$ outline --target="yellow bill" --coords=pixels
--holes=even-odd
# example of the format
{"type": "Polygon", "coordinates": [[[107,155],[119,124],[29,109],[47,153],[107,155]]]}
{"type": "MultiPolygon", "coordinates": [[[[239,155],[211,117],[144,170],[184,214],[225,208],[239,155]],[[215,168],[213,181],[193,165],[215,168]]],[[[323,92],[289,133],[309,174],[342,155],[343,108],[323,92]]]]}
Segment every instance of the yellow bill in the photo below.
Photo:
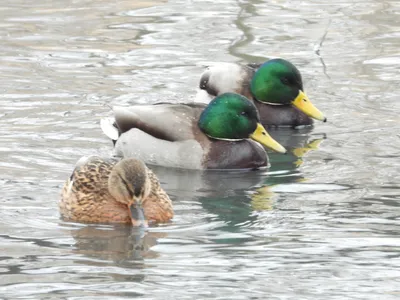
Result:
{"type": "Polygon", "coordinates": [[[258,123],[257,126],[256,130],[250,135],[250,138],[260,143],[266,147],[279,153],[286,153],[286,149],[271,137],[260,123],[258,123]]]}
{"type": "Polygon", "coordinates": [[[312,104],[308,97],[304,92],[300,90],[298,95],[292,103],[292,105],[293,105],[310,117],[321,121],[326,122],[327,120],[325,116],[312,104]]]}

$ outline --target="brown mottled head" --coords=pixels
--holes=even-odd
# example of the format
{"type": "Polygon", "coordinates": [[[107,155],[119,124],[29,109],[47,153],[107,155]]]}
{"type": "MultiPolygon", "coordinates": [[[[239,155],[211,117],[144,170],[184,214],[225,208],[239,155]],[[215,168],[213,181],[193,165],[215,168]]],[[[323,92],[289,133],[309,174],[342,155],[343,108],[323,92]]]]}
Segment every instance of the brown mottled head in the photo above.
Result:
{"type": "Polygon", "coordinates": [[[133,204],[141,204],[144,198],[148,196],[150,192],[150,182],[147,175],[147,168],[143,162],[136,159],[130,158],[128,159],[123,159],[114,166],[111,172],[108,182],[108,187],[111,195],[118,201],[129,206],[133,204]]]}

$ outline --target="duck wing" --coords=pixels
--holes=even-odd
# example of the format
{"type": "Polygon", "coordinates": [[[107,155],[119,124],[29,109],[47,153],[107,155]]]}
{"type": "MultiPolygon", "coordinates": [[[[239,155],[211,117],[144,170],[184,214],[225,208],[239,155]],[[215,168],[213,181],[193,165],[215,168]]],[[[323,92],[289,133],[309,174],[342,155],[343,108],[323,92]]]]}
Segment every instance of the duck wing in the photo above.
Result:
{"type": "Polygon", "coordinates": [[[141,105],[126,107],[117,106],[113,107],[114,113],[114,120],[106,119],[102,120],[102,129],[105,134],[115,140],[116,134],[110,128],[111,125],[118,132],[118,136],[134,128],[138,129],[158,139],[169,141],[178,141],[194,139],[194,134],[198,119],[201,113],[205,109],[205,104],[197,103],[181,103],[177,104],[167,103],[160,103],[152,105],[141,105]]]}

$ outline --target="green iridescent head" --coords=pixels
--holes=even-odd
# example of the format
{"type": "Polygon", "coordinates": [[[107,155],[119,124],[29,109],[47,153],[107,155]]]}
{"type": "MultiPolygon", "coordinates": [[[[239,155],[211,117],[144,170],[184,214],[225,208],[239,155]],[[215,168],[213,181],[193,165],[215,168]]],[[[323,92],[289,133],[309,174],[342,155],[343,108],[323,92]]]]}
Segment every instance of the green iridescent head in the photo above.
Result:
{"type": "Polygon", "coordinates": [[[275,151],[285,153],[286,151],[281,145],[271,138],[264,128],[260,123],[260,119],[259,114],[254,104],[245,97],[234,93],[225,93],[213,99],[202,113],[198,122],[198,126],[205,134],[214,139],[233,140],[240,140],[250,138],[275,151]]]}
{"type": "Polygon", "coordinates": [[[271,59],[260,66],[254,75],[251,82],[251,91],[253,95],[258,101],[279,104],[290,104],[298,96],[299,91],[303,91],[303,85],[301,75],[298,69],[293,64],[286,60],[282,59],[271,59]]]}
{"type": "Polygon", "coordinates": [[[250,88],[252,94],[255,99],[261,102],[284,105],[287,104],[291,104],[304,113],[312,118],[326,122],[326,117],[313,105],[303,89],[303,84],[300,72],[293,64],[286,60],[282,59],[273,59],[263,63],[255,73],[252,79],[250,88]]]}
{"type": "Polygon", "coordinates": [[[213,99],[201,114],[198,124],[201,130],[206,134],[211,137],[219,139],[243,139],[248,138],[251,133],[254,132],[260,120],[258,112],[255,106],[245,97],[238,94],[230,93],[225,93],[213,99]]]}

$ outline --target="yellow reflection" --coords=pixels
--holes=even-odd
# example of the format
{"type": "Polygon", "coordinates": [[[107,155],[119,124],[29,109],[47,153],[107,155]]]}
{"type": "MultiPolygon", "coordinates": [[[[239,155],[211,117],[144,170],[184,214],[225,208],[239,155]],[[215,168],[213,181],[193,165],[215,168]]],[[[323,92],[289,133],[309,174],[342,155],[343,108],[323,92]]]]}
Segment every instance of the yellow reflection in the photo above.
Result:
{"type": "Polygon", "coordinates": [[[309,179],[307,178],[301,177],[303,178],[299,178],[294,181],[296,182],[300,182],[300,183],[309,181],[309,179]]]}
{"type": "Polygon", "coordinates": [[[302,157],[306,155],[310,151],[318,149],[320,145],[324,139],[322,137],[321,139],[317,139],[310,142],[303,147],[293,149],[292,152],[295,156],[300,158],[293,163],[298,167],[303,163],[303,161],[302,157]]]}
{"type": "Polygon", "coordinates": [[[273,208],[274,198],[276,197],[276,193],[275,193],[271,190],[271,186],[264,186],[262,187],[257,189],[255,193],[251,196],[251,205],[254,211],[259,211],[272,210],[273,208]]]}

